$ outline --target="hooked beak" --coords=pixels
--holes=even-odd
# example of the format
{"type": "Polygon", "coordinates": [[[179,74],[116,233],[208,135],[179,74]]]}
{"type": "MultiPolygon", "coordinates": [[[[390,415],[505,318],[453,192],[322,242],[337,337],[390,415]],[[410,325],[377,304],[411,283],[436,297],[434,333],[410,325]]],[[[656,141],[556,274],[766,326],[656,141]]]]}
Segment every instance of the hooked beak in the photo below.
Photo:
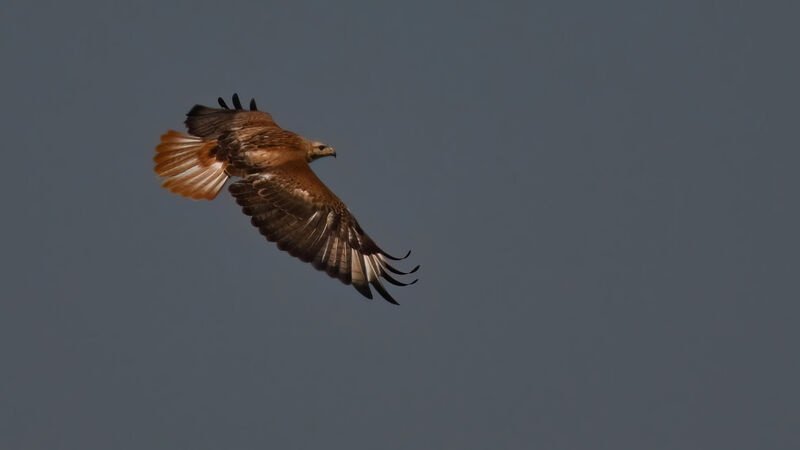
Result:
{"type": "Polygon", "coordinates": [[[319,142],[311,143],[313,147],[309,154],[311,160],[329,156],[337,157],[336,153],[333,147],[319,142]]]}

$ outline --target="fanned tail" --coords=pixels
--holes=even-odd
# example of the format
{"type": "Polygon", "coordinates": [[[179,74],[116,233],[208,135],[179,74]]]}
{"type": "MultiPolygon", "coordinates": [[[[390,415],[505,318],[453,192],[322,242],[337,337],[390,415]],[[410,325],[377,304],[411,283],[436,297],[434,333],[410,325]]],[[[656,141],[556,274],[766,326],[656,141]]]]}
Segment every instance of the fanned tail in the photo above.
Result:
{"type": "Polygon", "coordinates": [[[215,154],[217,146],[216,140],[207,140],[175,131],[170,129],[166,134],[162,135],[160,144],[156,148],[156,154],[154,158],[156,165],[154,170],[158,176],[166,178],[162,186],[179,195],[195,199],[214,199],[229,177],[225,172],[226,163],[216,159],[215,154]]]}

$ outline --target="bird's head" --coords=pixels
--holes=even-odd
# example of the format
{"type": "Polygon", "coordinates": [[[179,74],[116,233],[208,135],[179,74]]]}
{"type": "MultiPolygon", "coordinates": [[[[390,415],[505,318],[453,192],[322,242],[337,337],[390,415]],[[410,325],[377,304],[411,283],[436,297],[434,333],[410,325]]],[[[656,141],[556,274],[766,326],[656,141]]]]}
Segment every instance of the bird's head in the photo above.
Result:
{"type": "Polygon", "coordinates": [[[333,147],[332,147],[320,142],[311,142],[309,151],[307,155],[308,163],[322,157],[328,156],[332,156],[336,157],[336,153],[333,147]]]}

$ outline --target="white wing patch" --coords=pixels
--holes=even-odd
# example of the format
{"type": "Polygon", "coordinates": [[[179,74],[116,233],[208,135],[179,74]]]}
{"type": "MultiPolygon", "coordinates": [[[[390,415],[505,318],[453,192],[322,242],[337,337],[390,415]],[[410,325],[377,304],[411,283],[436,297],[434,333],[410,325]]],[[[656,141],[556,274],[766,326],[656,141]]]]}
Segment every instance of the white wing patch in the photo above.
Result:
{"type": "Polygon", "coordinates": [[[362,270],[361,263],[360,265],[359,261],[363,261],[359,252],[355,249],[351,249],[352,261],[352,269],[351,276],[354,283],[361,283],[365,282],[365,276],[362,270]]]}
{"type": "Polygon", "coordinates": [[[311,201],[311,195],[306,190],[298,188],[294,188],[292,192],[297,196],[301,197],[302,198],[307,201],[311,201]]]}

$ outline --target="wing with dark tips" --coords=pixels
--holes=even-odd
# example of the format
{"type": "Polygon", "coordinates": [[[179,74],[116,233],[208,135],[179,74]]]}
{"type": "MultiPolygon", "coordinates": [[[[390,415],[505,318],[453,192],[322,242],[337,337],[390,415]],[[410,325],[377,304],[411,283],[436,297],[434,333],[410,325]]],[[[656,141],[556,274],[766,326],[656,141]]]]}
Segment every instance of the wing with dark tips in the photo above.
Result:
{"type": "Polygon", "coordinates": [[[251,100],[250,111],[244,110],[238,95],[234,94],[232,98],[234,109],[231,109],[221,97],[217,100],[221,108],[213,108],[201,105],[196,105],[187,113],[186,124],[189,134],[207,139],[217,139],[222,134],[234,128],[263,127],[272,127],[279,128],[269,113],[258,111],[255,107],[255,101],[251,100]]]}
{"type": "Polygon", "coordinates": [[[390,257],[365,233],[347,208],[313,173],[307,163],[298,161],[285,164],[232,184],[229,189],[245,214],[251,217],[251,221],[269,241],[276,243],[279,249],[285,251],[346,284],[351,284],[365,297],[372,298],[371,286],[385,299],[393,304],[397,303],[382,284],[383,280],[398,286],[405,286],[417,282],[403,283],[388,274],[404,275],[415,272],[419,266],[406,273],[389,265],[390,257]]]}

